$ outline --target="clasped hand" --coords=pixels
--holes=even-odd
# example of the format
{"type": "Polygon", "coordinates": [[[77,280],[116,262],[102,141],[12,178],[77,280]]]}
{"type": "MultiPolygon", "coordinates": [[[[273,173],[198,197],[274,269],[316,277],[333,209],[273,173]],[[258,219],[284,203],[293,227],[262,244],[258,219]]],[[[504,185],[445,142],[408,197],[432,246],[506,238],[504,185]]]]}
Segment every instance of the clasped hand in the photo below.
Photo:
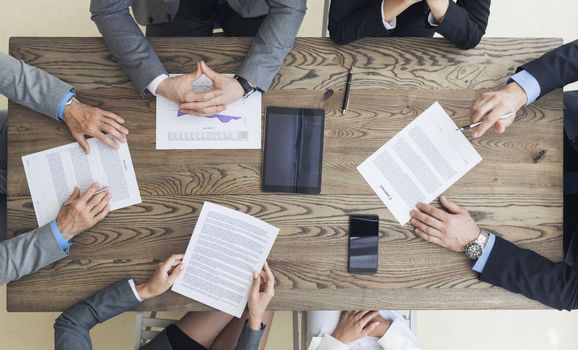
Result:
{"type": "Polygon", "coordinates": [[[244,90],[238,81],[230,77],[215,72],[211,69],[202,61],[197,63],[197,68],[195,72],[165,79],[158,87],[157,93],[166,98],[178,104],[181,111],[187,114],[198,116],[204,116],[211,115],[223,111],[227,105],[237,100],[243,96],[244,90]],[[194,92],[192,88],[194,81],[200,78],[203,74],[211,80],[213,84],[213,90],[206,92],[194,92]]]}

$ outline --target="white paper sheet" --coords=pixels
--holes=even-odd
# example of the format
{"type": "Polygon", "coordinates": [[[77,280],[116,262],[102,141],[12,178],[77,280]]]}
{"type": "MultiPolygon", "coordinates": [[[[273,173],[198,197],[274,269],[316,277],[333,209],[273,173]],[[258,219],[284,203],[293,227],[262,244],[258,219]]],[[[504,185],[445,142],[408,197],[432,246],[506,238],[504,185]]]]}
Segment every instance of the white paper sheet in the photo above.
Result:
{"type": "MultiPolygon", "coordinates": [[[[156,133],[156,149],[261,149],[261,92],[255,92],[246,99],[242,98],[232,103],[223,111],[213,116],[203,117],[187,115],[182,115],[177,104],[161,96],[157,96],[156,117],[157,122],[156,133]]],[[[203,92],[210,91],[212,87],[212,81],[203,75],[193,83],[192,91],[203,92]]]]}
{"type": "Polygon", "coordinates": [[[481,157],[461,131],[456,131],[457,127],[437,101],[360,165],[357,169],[402,226],[410,220],[409,212],[420,202],[430,203],[481,161],[481,157]]]}
{"type": "Polygon", "coordinates": [[[21,157],[23,163],[39,227],[44,225],[55,219],[63,203],[72,193],[77,185],[82,192],[92,184],[96,182],[102,187],[108,186],[112,197],[110,202],[111,210],[115,210],[142,202],[127,142],[120,144],[119,150],[114,150],[96,139],[92,138],[87,140],[90,146],[90,152],[87,156],[77,142],[21,157]]]}
{"type": "Polygon", "coordinates": [[[241,316],[247,303],[252,282],[252,272],[260,272],[280,229],[251,216],[210,202],[205,202],[190,240],[183,261],[185,269],[174,283],[172,290],[180,294],[237,317],[241,316]]]}

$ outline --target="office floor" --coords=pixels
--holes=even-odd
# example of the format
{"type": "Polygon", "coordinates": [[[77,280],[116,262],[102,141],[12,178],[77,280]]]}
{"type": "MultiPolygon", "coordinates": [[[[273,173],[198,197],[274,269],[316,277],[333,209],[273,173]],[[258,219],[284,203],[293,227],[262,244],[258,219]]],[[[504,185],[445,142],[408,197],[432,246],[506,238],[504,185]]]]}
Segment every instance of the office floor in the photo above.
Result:
{"type": "MultiPolygon", "coordinates": [[[[423,348],[430,350],[526,349],[531,350],[545,349],[560,350],[575,349],[578,343],[578,313],[551,311],[417,311],[417,334],[423,348]]],[[[88,7],[89,1],[61,0],[57,2],[0,0],[0,51],[7,52],[10,36],[97,36],[98,32],[89,18],[88,7]]],[[[578,12],[578,2],[571,0],[544,1],[540,0],[526,0],[522,7],[518,1],[494,1],[487,36],[502,37],[562,37],[567,42],[578,38],[578,26],[574,15],[578,12]]],[[[5,287],[0,287],[0,336],[2,349],[21,349],[34,350],[53,348],[52,324],[57,313],[6,313],[5,287]]],[[[94,349],[105,349],[110,350],[131,349],[134,335],[134,313],[127,313],[93,329],[94,349]]],[[[292,349],[292,312],[278,312],[275,317],[267,349],[282,350],[292,349]]],[[[308,0],[309,10],[301,30],[300,36],[320,36],[322,32],[323,0],[308,0]]],[[[0,96],[0,110],[6,109],[6,100],[0,96]]],[[[572,88],[578,88],[575,83],[572,88]]]]}

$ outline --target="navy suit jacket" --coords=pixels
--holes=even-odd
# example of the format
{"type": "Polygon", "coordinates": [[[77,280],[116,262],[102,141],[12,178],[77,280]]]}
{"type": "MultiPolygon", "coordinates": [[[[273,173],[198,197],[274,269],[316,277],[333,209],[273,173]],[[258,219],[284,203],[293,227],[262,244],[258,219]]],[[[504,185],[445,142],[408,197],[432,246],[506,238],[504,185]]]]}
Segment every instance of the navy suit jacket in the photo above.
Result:
{"type": "Polygon", "coordinates": [[[432,37],[437,32],[461,49],[469,49],[475,47],[480,41],[486,29],[490,12],[490,0],[460,0],[456,3],[452,0],[443,21],[437,26],[431,26],[428,21],[429,8],[425,2],[416,3],[397,16],[397,24],[395,29],[391,30],[385,29],[382,18],[382,0],[332,0],[330,10],[328,27],[331,39],[338,44],[345,44],[366,37],[384,36],[401,37],[432,37]]]}
{"type": "MultiPolygon", "coordinates": [[[[571,266],[563,262],[555,263],[529,250],[523,249],[497,236],[495,243],[482,273],[479,277],[482,281],[490,283],[516,293],[521,293],[530,298],[557,309],[564,309],[569,310],[578,308],[578,264],[571,266]]],[[[527,71],[536,78],[541,88],[541,96],[578,80],[578,41],[574,41],[545,54],[541,57],[526,64],[519,68],[527,71]]],[[[566,118],[574,117],[566,114],[566,118]]]]}

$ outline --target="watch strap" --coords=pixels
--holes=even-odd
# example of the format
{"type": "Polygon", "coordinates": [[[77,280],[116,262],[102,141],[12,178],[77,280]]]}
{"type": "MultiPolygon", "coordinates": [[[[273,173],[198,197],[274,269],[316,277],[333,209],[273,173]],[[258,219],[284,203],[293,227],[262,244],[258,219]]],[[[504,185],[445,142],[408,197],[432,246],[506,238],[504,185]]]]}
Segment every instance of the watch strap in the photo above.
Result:
{"type": "Polygon", "coordinates": [[[256,91],[262,92],[262,90],[257,87],[249,81],[246,79],[235,74],[234,79],[235,79],[239,82],[244,91],[244,96],[242,97],[246,98],[256,91]]]}

